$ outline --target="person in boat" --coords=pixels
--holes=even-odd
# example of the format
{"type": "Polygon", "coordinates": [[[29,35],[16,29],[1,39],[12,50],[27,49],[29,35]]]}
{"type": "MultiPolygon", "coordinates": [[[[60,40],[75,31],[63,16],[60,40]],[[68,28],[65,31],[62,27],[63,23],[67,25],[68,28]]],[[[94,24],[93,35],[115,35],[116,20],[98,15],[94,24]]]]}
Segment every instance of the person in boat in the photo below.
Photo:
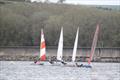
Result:
{"type": "Polygon", "coordinates": [[[68,64],[62,60],[58,60],[56,61],[60,62],[64,65],[68,64]]]}
{"type": "Polygon", "coordinates": [[[54,64],[54,61],[53,60],[49,60],[49,63],[54,64]]]}
{"type": "Polygon", "coordinates": [[[40,59],[41,58],[37,59],[33,62],[36,64],[40,59]]]}
{"type": "Polygon", "coordinates": [[[34,62],[36,65],[37,61],[37,60],[35,60],[34,62]]]}
{"type": "Polygon", "coordinates": [[[91,68],[93,67],[90,65],[86,65],[80,64],[79,66],[76,62],[76,66],[79,67],[91,68]]]}
{"type": "Polygon", "coordinates": [[[76,62],[76,66],[79,67],[83,67],[83,64],[78,65],[76,62]]]}
{"type": "Polygon", "coordinates": [[[68,64],[62,60],[56,60],[56,62],[60,62],[64,65],[68,64]]]}
{"type": "Polygon", "coordinates": [[[54,64],[54,62],[60,62],[64,65],[68,64],[61,60],[53,60],[51,59],[50,58],[49,63],[54,64]]]}
{"type": "Polygon", "coordinates": [[[92,66],[90,65],[83,65],[83,67],[88,68],[92,68],[92,66]]]}
{"type": "Polygon", "coordinates": [[[38,65],[44,65],[44,63],[41,63],[37,60],[35,60],[34,63],[38,65]]]}
{"type": "Polygon", "coordinates": [[[63,61],[60,62],[65,65],[68,64],[63,61]]]}

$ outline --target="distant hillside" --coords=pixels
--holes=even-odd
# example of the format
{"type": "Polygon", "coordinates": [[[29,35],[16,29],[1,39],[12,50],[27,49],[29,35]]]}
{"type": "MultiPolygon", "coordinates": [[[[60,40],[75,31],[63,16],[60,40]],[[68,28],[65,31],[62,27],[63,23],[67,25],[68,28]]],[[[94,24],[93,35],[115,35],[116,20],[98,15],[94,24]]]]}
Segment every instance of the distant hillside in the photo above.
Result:
{"type": "Polygon", "coordinates": [[[50,3],[52,4],[42,3],[36,3],[18,2],[9,2],[11,3],[7,3],[0,5],[0,46],[28,46],[39,45],[40,43],[40,32],[41,28],[44,28],[45,37],[47,46],[57,46],[59,40],[60,30],[62,25],[64,29],[64,46],[73,46],[76,32],[77,27],[79,26],[80,30],[79,37],[79,42],[78,46],[81,47],[90,47],[91,45],[95,29],[98,22],[100,22],[100,32],[98,42],[98,47],[120,47],[120,11],[114,10],[105,10],[92,7],[77,5],[60,4],[56,4],[50,3]]]}
{"type": "Polygon", "coordinates": [[[120,5],[96,5],[93,7],[99,8],[97,9],[109,10],[116,10],[120,11],[120,5]]]}

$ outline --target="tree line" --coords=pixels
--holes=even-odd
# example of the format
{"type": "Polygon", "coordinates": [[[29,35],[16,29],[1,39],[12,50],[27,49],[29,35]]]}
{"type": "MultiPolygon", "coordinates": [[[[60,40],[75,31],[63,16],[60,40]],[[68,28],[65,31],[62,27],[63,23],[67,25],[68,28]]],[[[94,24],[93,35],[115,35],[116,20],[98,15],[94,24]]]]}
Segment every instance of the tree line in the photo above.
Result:
{"type": "Polygon", "coordinates": [[[33,3],[21,2],[18,2],[14,3],[10,3],[2,5],[0,5],[0,46],[39,46],[40,42],[40,31],[42,27],[44,30],[45,37],[47,46],[57,46],[58,44],[60,34],[60,30],[63,25],[64,35],[64,46],[73,46],[77,29],[78,26],[80,28],[79,35],[78,47],[90,47],[92,43],[93,38],[97,23],[100,22],[100,30],[97,47],[120,47],[120,12],[118,11],[107,10],[103,10],[95,8],[88,7],[88,6],[61,4],[57,4],[49,3],[51,4],[45,3],[33,3]]]}

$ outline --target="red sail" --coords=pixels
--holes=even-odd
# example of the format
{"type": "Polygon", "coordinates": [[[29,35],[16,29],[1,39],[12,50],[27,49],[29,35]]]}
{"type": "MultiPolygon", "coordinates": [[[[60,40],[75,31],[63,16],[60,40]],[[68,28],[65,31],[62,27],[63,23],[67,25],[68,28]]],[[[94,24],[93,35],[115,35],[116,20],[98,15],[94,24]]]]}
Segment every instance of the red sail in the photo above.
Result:
{"type": "Polygon", "coordinates": [[[92,44],[90,55],[90,59],[89,57],[88,62],[90,64],[94,54],[97,42],[98,38],[99,28],[99,24],[97,24],[97,27],[95,32],[94,37],[92,44]]]}
{"type": "Polygon", "coordinates": [[[41,29],[41,38],[40,51],[40,59],[41,61],[45,61],[46,59],[46,46],[44,36],[43,29],[41,29]]]}

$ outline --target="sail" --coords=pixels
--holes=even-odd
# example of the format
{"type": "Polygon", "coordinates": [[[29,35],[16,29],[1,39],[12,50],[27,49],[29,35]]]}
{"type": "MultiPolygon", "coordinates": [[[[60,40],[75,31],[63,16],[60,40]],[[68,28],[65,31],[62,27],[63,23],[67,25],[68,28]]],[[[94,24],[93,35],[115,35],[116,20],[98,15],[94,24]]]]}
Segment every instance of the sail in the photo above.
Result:
{"type": "Polygon", "coordinates": [[[75,62],[76,54],[77,50],[78,38],[79,31],[79,27],[78,27],[75,40],[74,45],[72,58],[72,61],[75,62]]]}
{"type": "Polygon", "coordinates": [[[46,60],[46,46],[44,36],[43,29],[41,29],[41,37],[40,50],[40,60],[42,61],[46,60]]]}
{"type": "Polygon", "coordinates": [[[89,60],[88,58],[88,63],[90,64],[94,54],[97,42],[98,38],[99,28],[99,24],[97,24],[97,26],[94,36],[91,49],[90,56],[89,60]]]}
{"type": "Polygon", "coordinates": [[[63,47],[63,28],[61,28],[61,31],[59,40],[57,53],[57,60],[62,60],[63,47]]]}

